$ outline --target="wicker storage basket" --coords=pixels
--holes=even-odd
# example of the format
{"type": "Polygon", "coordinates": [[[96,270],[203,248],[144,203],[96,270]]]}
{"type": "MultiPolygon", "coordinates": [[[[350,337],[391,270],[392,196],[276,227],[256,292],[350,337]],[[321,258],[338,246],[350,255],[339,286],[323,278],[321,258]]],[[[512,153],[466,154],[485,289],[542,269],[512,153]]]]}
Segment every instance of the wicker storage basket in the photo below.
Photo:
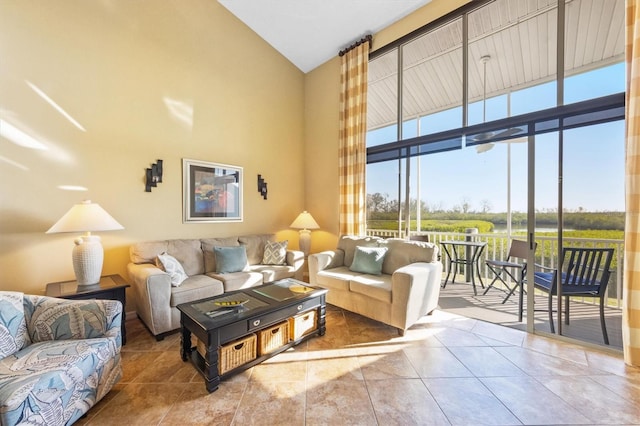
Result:
{"type": "Polygon", "coordinates": [[[289,326],[288,322],[283,322],[276,325],[260,331],[258,332],[259,354],[261,356],[277,349],[288,343],[289,339],[289,326]]]}
{"type": "Polygon", "coordinates": [[[250,335],[224,345],[220,348],[219,359],[219,374],[221,375],[231,370],[255,359],[256,357],[256,334],[250,334],[250,335]]]}
{"type": "Polygon", "coordinates": [[[199,354],[204,358],[206,354],[206,347],[204,342],[196,338],[196,348],[199,354]]]}
{"type": "Polygon", "coordinates": [[[316,311],[312,310],[296,316],[289,318],[289,324],[290,340],[294,341],[313,331],[317,329],[316,315],[317,315],[316,311]]]}

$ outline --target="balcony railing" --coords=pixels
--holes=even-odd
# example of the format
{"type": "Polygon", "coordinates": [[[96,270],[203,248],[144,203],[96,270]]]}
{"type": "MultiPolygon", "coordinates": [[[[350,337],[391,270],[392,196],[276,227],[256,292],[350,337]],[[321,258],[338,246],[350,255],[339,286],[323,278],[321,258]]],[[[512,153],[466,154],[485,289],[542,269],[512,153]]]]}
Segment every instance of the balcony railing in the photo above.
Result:
{"type": "MultiPolygon", "coordinates": [[[[612,308],[622,309],[622,288],[624,241],[615,239],[599,239],[571,238],[563,237],[563,244],[567,247],[591,247],[614,248],[614,254],[611,267],[611,274],[606,296],[608,301],[607,305],[612,308]]],[[[510,244],[506,234],[474,234],[443,232],[420,232],[419,235],[428,235],[430,242],[439,243],[444,240],[462,240],[472,238],[476,241],[486,241],[487,245],[479,260],[480,274],[484,281],[493,279],[493,275],[486,265],[485,259],[506,260],[510,244]]],[[[535,256],[535,263],[547,267],[553,268],[557,262],[559,249],[557,238],[545,236],[536,237],[537,246],[535,256]]],[[[367,235],[385,238],[394,238],[399,236],[398,231],[368,229],[367,235]]],[[[574,299],[586,303],[598,303],[594,298],[574,299]]],[[[445,276],[448,271],[448,263],[443,260],[445,276]]],[[[466,276],[466,266],[463,265],[461,271],[466,276]]]]}

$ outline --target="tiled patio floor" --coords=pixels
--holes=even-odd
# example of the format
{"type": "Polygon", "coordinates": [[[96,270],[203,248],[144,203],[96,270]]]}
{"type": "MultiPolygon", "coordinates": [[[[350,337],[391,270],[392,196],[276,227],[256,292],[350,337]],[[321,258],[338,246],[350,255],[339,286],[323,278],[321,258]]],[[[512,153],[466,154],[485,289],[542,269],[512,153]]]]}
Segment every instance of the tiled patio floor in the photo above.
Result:
{"type": "MultiPolygon", "coordinates": [[[[514,294],[503,304],[505,293],[498,290],[492,289],[484,296],[478,287],[478,295],[474,296],[471,285],[464,283],[448,284],[440,293],[439,307],[448,312],[522,330],[526,329],[525,322],[518,322],[518,293],[514,294]]],[[[597,304],[582,303],[572,302],[570,308],[570,325],[563,324],[563,335],[583,341],[600,345],[604,345],[599,316],[599,308],[597,304]]],[[[622,350],[622,334],[621,329],[622,313],[621,309],[605,308],[605,320],[610,343],[610,348],[622,350]]],[[[546,296],[536,296],[536,309],[541,310],[535,312],[535,326],[537,330],[550,332],[548,317],[546,296]]],[[[556,331],[558,327],[556,314],[554,314],[556,331]]],[[[526,294],[524,304],[526,310],[526,294]]],[[[554,307],[557,302],[554,298],[554,307]]]]}

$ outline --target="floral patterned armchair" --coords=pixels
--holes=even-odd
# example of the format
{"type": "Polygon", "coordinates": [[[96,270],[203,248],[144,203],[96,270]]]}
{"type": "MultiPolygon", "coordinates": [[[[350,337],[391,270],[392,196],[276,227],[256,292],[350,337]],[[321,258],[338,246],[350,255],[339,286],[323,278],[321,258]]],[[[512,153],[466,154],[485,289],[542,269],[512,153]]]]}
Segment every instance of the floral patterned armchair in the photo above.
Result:
{"type": "Polygon", "coordinates": [[[123,307],[120,302],[109,300],[65,300],[43,296],[27,295],[17,292],[0,291],[0,425],[5,426],[24,423],[54,425],[72,424],[108,393],[122,375],[121,358],[121,320],[123,307]]]}

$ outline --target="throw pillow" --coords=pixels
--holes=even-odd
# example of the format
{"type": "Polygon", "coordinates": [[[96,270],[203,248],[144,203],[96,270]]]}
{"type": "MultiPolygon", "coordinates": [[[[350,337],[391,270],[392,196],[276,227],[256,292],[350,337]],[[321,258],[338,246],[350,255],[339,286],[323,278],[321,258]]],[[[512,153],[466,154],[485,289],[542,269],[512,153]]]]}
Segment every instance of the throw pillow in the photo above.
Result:
{"type": "Polygon", "coordinates": [[[165,251],[157,256],[156,264],[159,268],[164,270],[170,277],[172,286],[177,287],[181,285],[184,280],[188,278],[180,262],[174,257],[170,255],[165,251]]]}
{"type": "Polygon", "coordinates": [[[215,246],[213,249],[216,263],[216,272],[222,274],[227,273],[240,272],[248,269],[248,262],[246,252],[246,248],[243,246],[227,247],[219,247],[215,246]]]}
{"type": "Polygon", "coordinates": [[[285,264],[287,248],[288,244],[288,240],[278,242],[268,242],[265,244],[264,255],[262,260],[262,264],[267,265],[280,265],[285,264]]]}
{"type": "Polygon", "coordinates": [[[358,246],[355,250],[354,255],[354,259],[349,269],[354,272],[357,272],[375,275],[381,275],[382,266],[387,249],[386,247],[362,247],[358,246]]]}

